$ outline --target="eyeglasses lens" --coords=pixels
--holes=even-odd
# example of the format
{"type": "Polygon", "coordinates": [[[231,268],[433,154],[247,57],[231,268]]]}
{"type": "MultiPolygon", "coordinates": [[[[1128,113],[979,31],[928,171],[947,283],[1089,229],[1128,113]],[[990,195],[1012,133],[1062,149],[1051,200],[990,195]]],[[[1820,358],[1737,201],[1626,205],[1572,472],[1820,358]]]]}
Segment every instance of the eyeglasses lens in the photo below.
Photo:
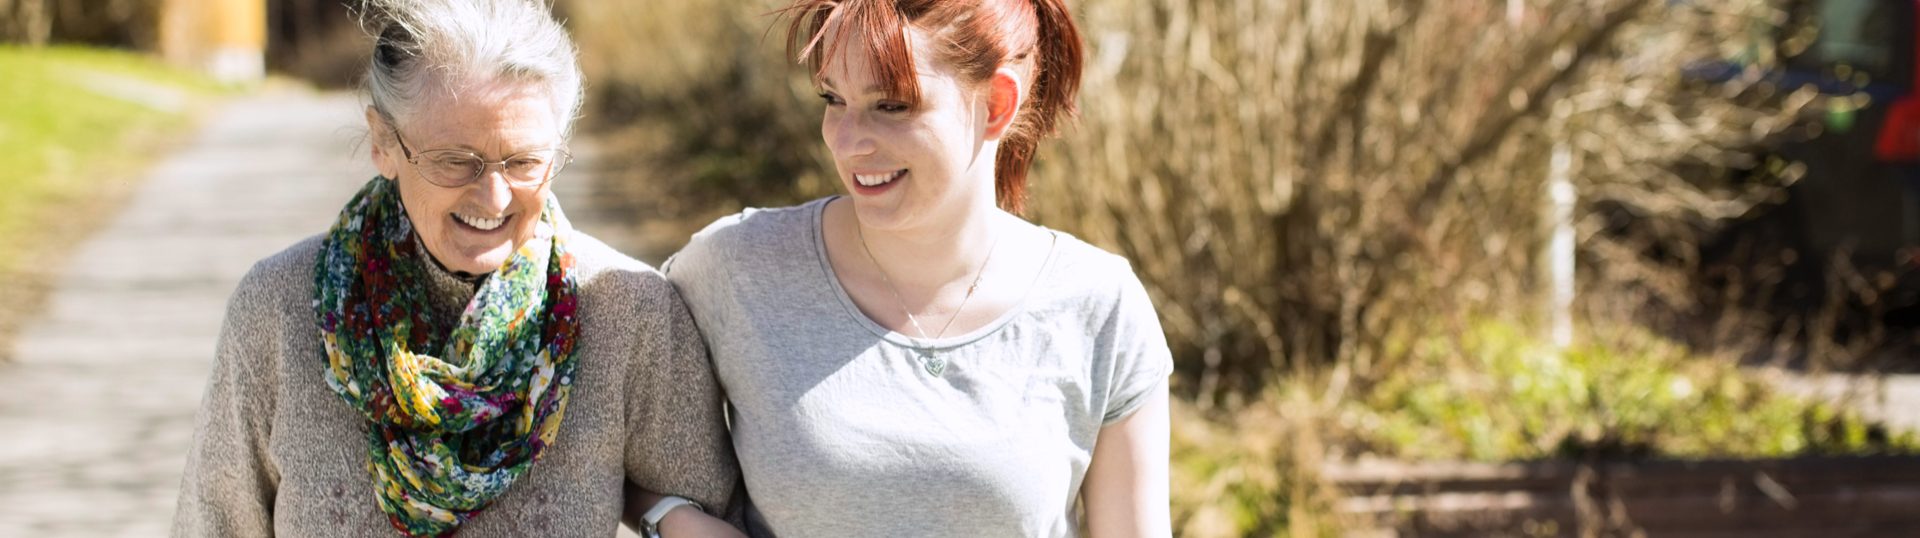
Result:
{"type": "Polygon", "coordinates": [[[555,151],[532,152],[513,156],[500,163],[488,163],[470,154],[458,152],[440,152],[436,151],[420,155],[421,172],[432,182],[447,187],[465,186],[486,173],[486,167],[491,164],[500,164],[507,180],[511,183],[522,186],[543,184],[565,163],[555,151]]]}

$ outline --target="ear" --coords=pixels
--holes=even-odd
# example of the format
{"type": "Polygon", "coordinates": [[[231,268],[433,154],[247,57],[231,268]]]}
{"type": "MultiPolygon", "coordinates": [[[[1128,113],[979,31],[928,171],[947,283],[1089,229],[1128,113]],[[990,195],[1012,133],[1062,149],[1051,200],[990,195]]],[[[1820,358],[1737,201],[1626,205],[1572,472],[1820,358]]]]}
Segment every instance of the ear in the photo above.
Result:
{"type": "Polygon", "coordinates": [[[369,145],[371,149],[371,158],[381,176],[391,179],[396,179],[403,157],[388,150],[386,145],[393,131],[371,105],[364,110],[369,132],[369,145]]]}
{"type": "Polygon", "coordinates": [[[987,121],[985,132],[986,138],[990,140],[998,140],[1004,136],[1010,128],[1025,96],[1016,73],[1012,69],[1003,67],[995,71],[988,82],[987,121]]]}

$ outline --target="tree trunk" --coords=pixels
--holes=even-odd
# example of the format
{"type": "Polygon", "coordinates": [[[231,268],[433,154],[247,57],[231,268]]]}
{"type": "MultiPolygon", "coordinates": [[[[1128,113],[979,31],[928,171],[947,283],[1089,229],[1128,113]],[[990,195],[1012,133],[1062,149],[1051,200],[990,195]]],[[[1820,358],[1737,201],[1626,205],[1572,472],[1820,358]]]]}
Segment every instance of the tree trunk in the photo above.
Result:
{"type": "Polygon", "coordinates": [[[48,2],[53,0],[23,0],[18,8],[19,18],[19,36],[28,46],[39,47],[46,45],[51,35],[53,15],[48,2]]]}

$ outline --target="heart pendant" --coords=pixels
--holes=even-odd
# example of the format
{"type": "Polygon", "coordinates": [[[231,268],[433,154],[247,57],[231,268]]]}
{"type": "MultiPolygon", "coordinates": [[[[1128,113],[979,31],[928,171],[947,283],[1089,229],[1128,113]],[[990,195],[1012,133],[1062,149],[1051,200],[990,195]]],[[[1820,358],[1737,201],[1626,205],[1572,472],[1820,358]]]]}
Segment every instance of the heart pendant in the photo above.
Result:
{"type": "Polygon", "coordinates": [[[942,359],[931,354],[925,354],[922,357],[925,368],[929,374],[935,377],[940,377],[943,373],[947,363],[942,359]]]}

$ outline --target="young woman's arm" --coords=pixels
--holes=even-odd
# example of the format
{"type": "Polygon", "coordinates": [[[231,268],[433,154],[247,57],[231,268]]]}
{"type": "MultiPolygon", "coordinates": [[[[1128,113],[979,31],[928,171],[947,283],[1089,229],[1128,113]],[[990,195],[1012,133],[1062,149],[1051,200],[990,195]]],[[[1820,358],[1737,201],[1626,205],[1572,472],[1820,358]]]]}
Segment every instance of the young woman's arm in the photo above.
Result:
{"type": "MultiPolygon", "coordinates": [[[[745,538],[745,534],[723,520],[691,507],[683,507],[670,510],[660,522],[660,533],[663,538],[745,538]]],[[[625,486],[625,504],[622,520],[630,529],[640,530],[640,518],[665,496],[642,489],[628,481],[625,486]]]]}
{"type": "Polygon", "coordinates": [[[1134,413],[1101,428],[1082,488],[1082,495],[1090,538],[1171,537],[1169,470],[1169,404],[1166,384],[1162,383],[1134,413]]]}

